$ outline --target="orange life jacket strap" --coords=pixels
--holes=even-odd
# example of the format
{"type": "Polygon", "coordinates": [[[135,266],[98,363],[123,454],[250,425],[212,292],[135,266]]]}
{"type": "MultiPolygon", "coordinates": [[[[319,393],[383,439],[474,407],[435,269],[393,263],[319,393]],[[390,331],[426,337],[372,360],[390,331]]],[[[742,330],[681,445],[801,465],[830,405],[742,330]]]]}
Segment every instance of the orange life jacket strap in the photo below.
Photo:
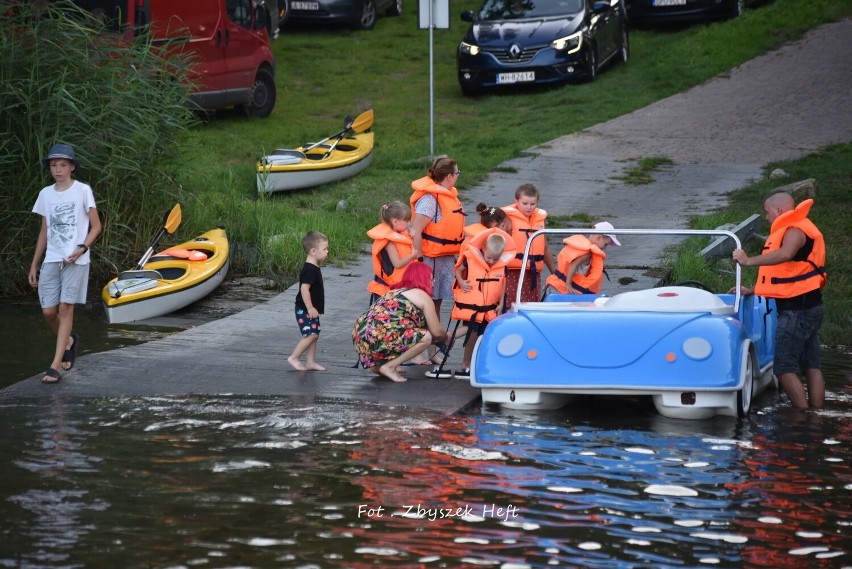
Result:
{"type": "MultiPolygon", "coordinates": [[[[594,294],[592,291],[580,285],[575,282],[572,282],[572,288],[577,290],[584,294],[594,294]]],[[[561,280],[567,283],[567,275],[557,270],[553,273],[561,280]]]]}
{"type": "Polygon", "coordinates": [[[438,237],[424,232],[422,235],[422,239],[443,245],[457,244],[461,244],[464,240],[464,238],[460,239],[447,239],[438,237]]]}
{"type": "Polygon", "coordinates": [[[771,277],[769,281],[773,284],[785,284],[805,280],[817,276],[825,276],[826,272],[824,268],[819,267],[810,260],[805,260],[813,266],[814,266],[814,270],[808,272],[803,274],[789,277],[771,277]]]}
{"type": "Polygon", "coordinates": [[[486,313],[497,309],[498,304],[494,304],[483,306],[476,305],[458,302],[456,302],[455,306],[461,309],[470,310],[474,312],[481,312],[486,313]]]}

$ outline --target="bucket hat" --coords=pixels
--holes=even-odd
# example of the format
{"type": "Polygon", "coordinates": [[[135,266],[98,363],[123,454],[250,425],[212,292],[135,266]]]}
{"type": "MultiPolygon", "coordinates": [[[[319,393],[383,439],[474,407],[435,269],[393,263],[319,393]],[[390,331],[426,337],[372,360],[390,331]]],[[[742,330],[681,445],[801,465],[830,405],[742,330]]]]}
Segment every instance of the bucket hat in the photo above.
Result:
{"type": "Polygon", "coordinates": [[[73,148],[69,145],[65,144],[55,144],[50,150],[49,154],[43,161],[44,167],[49,170],[50,164],[50,160],[55,159],[65,159],[73,163],[75,167],[72,173],[76,173],[79,169],[80,165],[75,156],[73,148]]]}

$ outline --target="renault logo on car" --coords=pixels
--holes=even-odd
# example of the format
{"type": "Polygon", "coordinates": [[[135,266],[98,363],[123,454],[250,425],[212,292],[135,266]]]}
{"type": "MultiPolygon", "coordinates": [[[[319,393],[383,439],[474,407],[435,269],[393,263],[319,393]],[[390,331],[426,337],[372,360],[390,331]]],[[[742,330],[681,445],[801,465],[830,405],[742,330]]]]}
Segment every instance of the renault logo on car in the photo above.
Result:
{"type": "Polygon", "coordinates": [[[509,51],[509,56],[513,59],[518,59],[522,52],[522,48],[517,43],[513,43],[509,48],[508,53],[509,51]]]}

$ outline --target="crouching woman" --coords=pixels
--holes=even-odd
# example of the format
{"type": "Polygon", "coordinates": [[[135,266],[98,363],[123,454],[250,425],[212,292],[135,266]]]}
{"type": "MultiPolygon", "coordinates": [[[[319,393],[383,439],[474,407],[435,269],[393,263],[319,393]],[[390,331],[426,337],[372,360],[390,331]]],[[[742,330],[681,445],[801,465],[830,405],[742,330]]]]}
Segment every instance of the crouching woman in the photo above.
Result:
{"type": "Polygon", "coordinates": [[[361,364],[372,372],[398,382],[406,381],[399,366],[419,355],[432,344],[445,343],[446,333],[441,324],[432,299],[432,270],[422,262],[411,262],[405,269],[401,279],[391,290],[381,297],[365,312],[358,318],[352,332],[353,343],[361,364]]]}

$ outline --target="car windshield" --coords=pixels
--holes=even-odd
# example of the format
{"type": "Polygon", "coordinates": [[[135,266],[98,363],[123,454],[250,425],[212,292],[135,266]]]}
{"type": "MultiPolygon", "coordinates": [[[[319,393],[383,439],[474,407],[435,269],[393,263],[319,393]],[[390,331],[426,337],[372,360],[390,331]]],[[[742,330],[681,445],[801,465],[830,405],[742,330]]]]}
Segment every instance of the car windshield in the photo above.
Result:
{"type": "Polygon", "coordinates": [[[582,10],[585,0],[487,0],[483,5],[479,13],[479,19],[487,21],[538,18],[578,13],[582,10]]]}

